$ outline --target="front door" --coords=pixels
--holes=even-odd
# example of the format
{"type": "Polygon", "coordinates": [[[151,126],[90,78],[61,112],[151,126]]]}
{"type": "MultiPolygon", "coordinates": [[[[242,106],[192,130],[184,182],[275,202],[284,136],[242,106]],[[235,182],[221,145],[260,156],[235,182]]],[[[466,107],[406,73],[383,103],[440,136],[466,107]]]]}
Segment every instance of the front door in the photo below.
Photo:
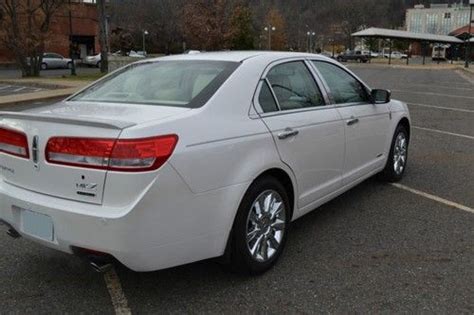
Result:
{"type": "Polygon", "coordinates": [[[326,106],[327,102],[323,94],[317,84],[308,64],[304,61],[292,61],[278,64],[271,68],[261,83],[258,102],[263,112],[261,116],[271,132],[273,136],[282,161],[292,169],[296,177],[298,188],[298,203],[299,209],[305,207],[338,189],[342,186],[342,171],[344,159],[344,125],[338,112],[333,106],[326,106]]]}
{"type": "Polygon", "coordinates": [[[345,155],[344,176],[343,183],[348,184],[368,174],[381,167],[385,161],[387,155],[386,146],[388,140],[387,135],[387,130],[390,124],[390,113],[388,104],[373,104],[370,100],[368,89],[352,74],[335,64],[322,61],[314,61],[313,63],[326,83],[333,103],[337,105],[337,109],[345,122],[346,146],[345,155]]]}

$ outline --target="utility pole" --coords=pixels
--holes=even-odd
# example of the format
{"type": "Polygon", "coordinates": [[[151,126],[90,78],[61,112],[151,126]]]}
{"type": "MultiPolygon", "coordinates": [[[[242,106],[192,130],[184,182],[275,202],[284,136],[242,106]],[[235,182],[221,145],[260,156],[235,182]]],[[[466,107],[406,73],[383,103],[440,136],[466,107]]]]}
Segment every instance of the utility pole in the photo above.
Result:
{"type": "Polygon", "coordinates": [[[469,21],[468,34],[466,40],[466,45],[465,52],[466,50],[465,63],[465,68],[469,68],[471,53],[471,40],[473,16],[473,14],[474,0],[470,0],[469,2],[470,8],[470,16],[469,21]]]}
{"type": "Polygon", "coordinates": [[[69,0],[69,42],[69,48],[71,63],[71,76],[76,76],[76,69],[74,57],[73,44],[73,32],[72,19],[71,0],[69,0]]]}

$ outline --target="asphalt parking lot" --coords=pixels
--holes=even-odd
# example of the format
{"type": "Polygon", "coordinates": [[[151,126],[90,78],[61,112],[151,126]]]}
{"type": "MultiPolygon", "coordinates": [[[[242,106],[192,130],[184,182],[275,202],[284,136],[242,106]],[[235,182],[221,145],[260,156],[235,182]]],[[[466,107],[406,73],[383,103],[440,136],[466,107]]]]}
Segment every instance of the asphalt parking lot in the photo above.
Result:
{"type": "Polygon", "coordinates": [[[47,90],[43,87],[23,86],[19,85],[4,84],[0,83],[0,97],[3,96],[18,94],[37,92],[41,91],[45,90],[47,90]]]}
{"type": "Polygon", "coordinates": [[[151,273],[135,273],[119,266],[105,275],[95,273],[79,259],[42,247],[23,239],[14,240],[0,232],[0,313],[166,313],[467,313],[474,313],[474,144],[474,83],[471,79],[452,70],[417,70],[368,65],[351,65],[352,69],[374,87],[391,89],[394,97],[410,104],[413,126],[408,169],[400,185],[394,186],[371,179],[299,220],[294,222],[284,255],[275,268],[262,276],[250,278],[227,273],[212,260],[151,273]]]}

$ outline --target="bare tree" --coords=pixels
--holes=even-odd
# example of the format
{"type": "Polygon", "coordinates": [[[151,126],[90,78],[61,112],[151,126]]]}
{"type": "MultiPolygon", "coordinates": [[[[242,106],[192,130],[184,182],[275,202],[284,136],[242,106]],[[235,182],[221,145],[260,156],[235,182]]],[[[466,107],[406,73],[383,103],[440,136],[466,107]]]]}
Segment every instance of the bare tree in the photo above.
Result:
{"type": "Polygon", "coordinates": [[[97,0],[98,17],[99,25],[99,39],[101,55],[100,70],[103,74],[104,73],[108,72],[108,58],[107,35],[107,24],[106,7],[105,0],[97,0]]]}
{"type": "Polygon", "coordinates": [[[48,38],[52,19],[65,2],[64,0],[2,0],[0,3],[0,26],[4,30],[2,35],[0,35],[0,44],[12,51],[15,58],[22,71],[22,76],[39,76],[46,42],[48,38]]]}

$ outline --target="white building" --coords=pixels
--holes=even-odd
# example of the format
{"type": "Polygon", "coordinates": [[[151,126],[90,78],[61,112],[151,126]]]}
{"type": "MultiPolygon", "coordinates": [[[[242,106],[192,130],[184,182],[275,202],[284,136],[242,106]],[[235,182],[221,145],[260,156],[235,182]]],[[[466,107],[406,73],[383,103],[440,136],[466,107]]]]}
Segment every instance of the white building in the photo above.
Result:
{"type": "Polygon", "coordinates": [[[427,33],[441,35],[447,35],[454,30],[469,24],[470,7],[462,4],[454,4],[450,5],[446,4],[432,4],[428,9],[423,5],[417,5],[412,9],[408,9],[406,13],[406,28],[408,32],[423,33],[427,33]]]}

